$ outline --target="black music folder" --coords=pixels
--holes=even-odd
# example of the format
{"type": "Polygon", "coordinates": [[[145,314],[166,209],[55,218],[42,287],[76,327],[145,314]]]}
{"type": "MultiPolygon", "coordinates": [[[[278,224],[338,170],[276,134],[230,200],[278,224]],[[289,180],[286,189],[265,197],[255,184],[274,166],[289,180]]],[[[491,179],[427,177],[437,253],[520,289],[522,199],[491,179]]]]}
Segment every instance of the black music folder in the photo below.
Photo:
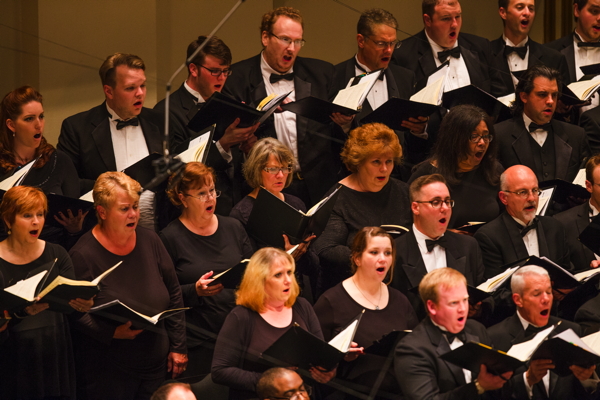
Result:
{"type": "Polygon", "coordinates": [[[489,372],[498,375],[511,371],[514,371],[526,363],[501,351],[481,343],[472,341],[440,356],[443,359],[464,369],[472,371],[478,370],[481,364],[485,364],[489,372]]]}
{"type": "Polygon", "coordinates": [[[579,236],[579,241],[583,244],[589,249],[596,254],[600,254],[600,214],[594,217],[593,217],[590,223],[582,232],[579,236]]]}
{"type": "Polygon", "coordinates": [[[68,210],[71,210],[73,215],[77,215],[80,209],[83,213],[89,211],[88,215],[84,219],[88,220],[97,218],[93,210],[93,203],[88,201],[56,194],[52,193],[47,193],[46,195],[48,203],[48,212],[45,221],[46,224],[52,226],[62,229],[65,227],[54,219],[55,214],[57,217],[61,211],[63,215],[68,216],[68,210]]]}
{"type": "Polygon", "coordinates": [[[332,113],[340,113],[346,115],[353,115],[358,114],[360,110],[349,108],[315,97],[310,96],[281,106],[284,111],[289,111],[294,113],[324,124],[328,124],[332,121],[330,117],[332,113]]]}
{"type": "Polygon", "coordinates": [[[251,260],[245,259],[235,266],[217,274],[214,274],[212,278],[215,279],[207,286],[214,286],[212,285],[222,284],[224,288],[231,289],[237,289],[243,277],[247,264],[251,260]]]}
{"type": "Polygon", "coordinates": [[[395,351],[396,345],[407,335],[413,331],[408,330],[402,331],[393,330],[382,337],[378,340],[374,341],[372,345],[371,345],[365,349],[365,353],[386,357],[391,353],[395,351]]]}
{"type": "Polygon", "coordinates": [[[377,122],[382,123],[395,130],[407,129],[401,126],[402,121],[408,120],[410,118],[427,117],[435,113],[440,107],[436,105],[397,98],[390,98],[387,102],[382,105],[362,119],[360,123],[370,123],[377,122]]]}
{"type": "Polygon", "coordinates": [[[449,109],[458,105],[466,104],[473,105],[483,109],[488,115],[496,118],[496,123],[512,118],[512,114],[510,108],[509,108],[495,97],[474,85],[469,85],[446,92],[444,94],[442,98],[442,104],[445,108],[449,109]]]}

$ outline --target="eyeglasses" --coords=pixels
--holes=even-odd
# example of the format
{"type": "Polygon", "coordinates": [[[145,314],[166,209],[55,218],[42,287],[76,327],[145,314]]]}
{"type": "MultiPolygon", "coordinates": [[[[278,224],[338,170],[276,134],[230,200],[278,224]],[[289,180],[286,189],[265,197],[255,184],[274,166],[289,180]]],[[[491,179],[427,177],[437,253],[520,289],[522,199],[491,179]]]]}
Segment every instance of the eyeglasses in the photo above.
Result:
{"type": "Polygon", "coordinates": [[[202,201],[207,201],[209,197],[209,196],[215,199],[219,197],[221,195],[221,191],[220,190],[216,190],[213,188],[212,190],[211,188],[207,194],[201,194],[198,196],[190,195],[192,194],[183,193],[184,196],[188,197],[192,197],[198,199],[202,201]]]}
{"type": "Polygon", "coordinates": [[[539,188],[535,188],[531,190],[524,189],[516,191],[512,191],[504,190],[502,191],[506,193],[511,193],[516,195],[522,198],[526,198],[529,197],[530,193],[535,197],[537,197],[543,192],[539,188]]]}
{"type": "Polygon", "coordinates": [[[309,397],[312,393],[312,387],[311,387],[307,385],[303,385],[297,390],[289,397],[271,397],[268,399],[273,400],[299,400],[309,398],[309,397]]]}
{"type": "Polygon", "coordinates": [[[396,49],[400,48],[402,43],[398,40],[393,41],[389,42],[383,41],[375,41],[368,37],[369,36],[363,36],[366,37],[364,38],[369,40],[374,44],[377,49],[381,50],[386,49],[389,47],[393,48],[391,49],[396,49]]]}
{"type": "Polygon", "coordinates": [[[416,201],[414,202],[421,203],[428,203],[434,208],[440,208],[443,202],[447,207],[452,208],[454,207],[455,203],[455,201],[450,199],[440,200],[442,199],[434,199],[436,200],[426,201],[416,201]]]}
{"type": "Polygon", "coordinates": [[[292,167],[267,167],[263,168],[264,171],[276,176],[279,172],[280,172],[284,174],[284,175],[288,174],[292,172],[292,167]]]}
{"type": "Polygon", "coordinates": [[[305,41],[306,40],[302,39],[293,40],[287,37],[279,37],[272,33],[268,33],[272,36],[276,38],[281,42],[287,47],[288,47],[293,43],[295,47],[302,47],[305,45],[305,41]]]}
{"type": "Polygon", "coordinates": [[[226,76],[227,77],[231,75],[232,74],[232,70],[230,69],[210,69],[201,65],[200,66],[200,67],[205,69],[208,71],[209,71],[212,76],[219,76],[222,74],[226,76]]]}
{"type": "Polygon", "coordinates": [[[485,143],[490,143],[493,139],[493,135],[489,134],[488,135],[484,135],[472,134],[469,140],[470,140],[471,143],[479,143],[480,140],[483,139],[485,143]]]}

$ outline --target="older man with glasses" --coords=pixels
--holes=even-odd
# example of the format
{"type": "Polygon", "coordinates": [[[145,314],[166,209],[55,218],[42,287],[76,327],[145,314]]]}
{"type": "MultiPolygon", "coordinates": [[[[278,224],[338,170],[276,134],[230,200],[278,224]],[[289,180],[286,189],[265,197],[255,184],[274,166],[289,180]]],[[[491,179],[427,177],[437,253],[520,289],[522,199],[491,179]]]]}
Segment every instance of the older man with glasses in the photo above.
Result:
{"type": "Polygon", "coordinates": [[[424,306],[418,295],[411,289],[417,287],[426,274],[436,269],[448,267],[458,270],[465,276],[469,285],[476,286],[483,281],[484,270],[481,253],[476,241],[471,237],[455,233],[447,230],[454,204],[443,176],[438,174],[433,174],[420,177],[413,181],[409,189],[413,219],[412,230],[396,239],[396,268],[393,279],[392,286],[404,293],[409,299],[419,319],[425,318],[426,314],[424,306]]]}

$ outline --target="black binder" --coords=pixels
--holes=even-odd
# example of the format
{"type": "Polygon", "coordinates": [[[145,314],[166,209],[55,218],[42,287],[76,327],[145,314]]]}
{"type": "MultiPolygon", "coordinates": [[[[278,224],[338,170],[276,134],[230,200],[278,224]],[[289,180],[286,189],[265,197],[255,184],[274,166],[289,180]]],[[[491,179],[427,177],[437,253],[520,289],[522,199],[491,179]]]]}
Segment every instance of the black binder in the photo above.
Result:
{"type": "Polygon", "coordinates": [[[377,122],[382,123],[395,130],[399,130],[406,129],[401,126],[402,121],[408,120],[411,116],[412,118],[423,117],[427,117],[435,113],[440,107],[436,105],[397,98],[390,98],[388,101],[366,116],[361,121],[361,123],[368,123],[377,122]]]}

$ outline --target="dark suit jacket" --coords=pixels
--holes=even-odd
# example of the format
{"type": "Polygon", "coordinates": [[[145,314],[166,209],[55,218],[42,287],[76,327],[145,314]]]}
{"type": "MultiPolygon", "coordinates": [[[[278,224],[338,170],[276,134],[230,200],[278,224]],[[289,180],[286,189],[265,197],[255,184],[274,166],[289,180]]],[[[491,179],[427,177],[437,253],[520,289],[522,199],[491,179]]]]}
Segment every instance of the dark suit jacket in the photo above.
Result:
{"type": "MultiPolygon", "coordinates": [[[[512,345],[520,343],[531,337],[525,337],[523,327],[516,313],[514,315],[493,326],[488,329],[488,333],[496,349],[503,351],[508,351],[512,345]]],[[[550,394],[549,399],[563,400],[564,399],[586,399],[588,396],[585,390],[577,379],[572,375],[561,377],[552,372],[550,374],[550,394]]],[[[509,385],[512,396],[510,397],[516,399],[529,400],[522,374],[527,370],[523,367],[514,373],[509,385]]],[[[559,333],[568,329],[572,329],[577,335],[581,335],[581,329],[578,324],[552,316],[550,316],[548,326],[562,322],[557,328],[556,333],[559,333]]],[[[535,385],[543,394],[545,390],[543,382],[539,382],[535,385]]],[[[534,399],[539,397],[534,396],[534,399]]]]}
{"type": "Polygon", "coordinates": [[[573,32],[567,35],[550,43],[546,43],[545,45],[552,49],[558,51],[564,55],[567,63],[570,76],[570,82],[576,82],[577,80],[576,74],[575,59],[574,39],[573,32]]]}
{"type": "MultiPolygon", "coordinates": [[[[474,235],[481,249],[485,268],[485,279],[490,278],[504,271],[501,267],[509,263],[528,257],[528,253],[515,220],[505,211],[498,217],[480,228],[474,235]]],[[[538,222],[537,234],[540,256],[545,256],[562,267],[570,270],[569,250],[564,229],[561,223],[553,218],[540,216],[538,222]]]]}
{"type": "Polygon", "coordinates": [[[591,151],[591,155],[600,154],[600,107],[595,107],[589,110],[588,110],[582,114],[579,121],[579,125],[584,129],[591,151]]]}
{"type": "MultiPolygon", "coordinates": [[[[495,96],[500,96],[506,92],[502,79],[494,66],[490,51],[490,45],[487,39],[461,32],[459,36],[458,43],[469,73],[471,84],[495,96]]],[[[417,79],[416,92],[425,87],[428,77],[437,69],[431,48],[424,30],[415,35],[402,41],[402,46],[394,52],[392,61],[414,72],[417,79]]]]}
{"type": "MultiPolygon", "coordinates": [[[[394,240],[396,244],[396,260],[392,286],[407,295],[420,320],[425,317],[426,312],[418,293],[409,290],[418,286],[427,272],[414,232],[412,230],[394,240]]],[[[469,285],[476,286],[483,281],[484,269],[481,253],[476,240],[471,237],[448,231],[444,234],[447,242],[446,253],[447,267],[455,269],[462,273],[467,279],[469,285]]]]}
{"type": "Polygon", "coordinates": [[[583,304],[576,313],[574,319],[581,327],[585,336],[598,331],[600,329],[600,294],[583,304]]]}
{"type": "MultiPolygon", "coordinates": [[[[563,83],[568,84],[571,82],[567,62],[565,56],[559,52],[534,41],[530,37],[528,41],[529,51],[528,66],[543,65],[553,68],[561,72],[563,83]]],[[[504,54],[505,43],[502,36],[495,40],[491,41],[491,51],[495,67],[498,68],[505,87],[507,88],[506,94],[514,93],[514,86],[509,66],[506,58],[504,54]]]]}
{"type": "MultiPolygon", "coordinates": [[[[584,159],[590,156],[590,150],[583,129],[579,127],[553,119],[551,122],[554,134],[556,165],[555,177],[564,180],[571,182],[576,176],[584,159]]],[[[506,168],[520,164],[530,168],[535,172],[539,182],[547,180],[552,178],[541,176],[541,171],[536,171],[530,140],[530,135],[525,127],[522,115],[494,125],[499,152],[499,162],[506,168]]]]}
{"type": "MultiPolygon", "coordinates": [[[[57,148],[69,155],[79,174],[81,194],[85,194],[92,189],[95,181],[99,175],[107,171],[116,171],[116,165],[109,123],[109,114],[105,103],[84,112],[68,117],[63,121],[59,138],[57,148]]],[[[160,115],[151,109],[143,108],[141,113],[138,117],[144,134],[149,153],[162,153],[163,126],[164,122],[160,115]]]]}
{"type": "MultiPolygon", "coordinates": [[[[242,199],[246,192],[243,188],[244,184],[244,180],[241,170],[243,156],[238,146],[231,147],[232,160],[230,164],[223,158],[215,144],[211,144],[206,164],[215,170],[216,180],[215,187],[223,193],[217,202],[217,207],[216,211],[218,214],[228,216],[233,206],[242,199]],[[233,179],[230,178],[228,171],[229,167],[233,168],[233,179]]],[[[195,137],[199,134],[187,127],[190,117],[190,111],[196,109],[194,98],[190,92],[182,84],[179,89],[171,94],[170,99],[170,125],[171,147],[175,149],[178,145],[195,137]]],[[[165,101],[161,100],[153,109],[164,116],[165,108],[165,101]]],[[[224,129],[227,127],[218,127],[224,129]]]]}
{"type": "MultiPolygon", "coordinates": [[[[397,98],[408,99],[414,94],[415,76],[413,72],[403,67],[390,63],[386,69],[385,74],[388,92],[388,98],[397,98]]],[[[356,76],[355,69],[355,57],[352,58],[336,65],[333,78],[332,91],[330,97],[333,99],[339,90],[345,89],[350,79],[356,76]]],[[[360,125],[360,120],[373,111],[373,110],[367,98],[364,102],[360,113],[354,119],[352,128],[360,125]]]]}
{"type": "MultiPolygon", "coordinates": [[[[319,201],[328,189],[339,180],[341,169],[341,164],[339,155],[344,138],[333,138],[333,131],[332,124],[324,125],[298,115],[296,124],[297,132],[297,144],[298,156],[303,176],[306,181],[312,203],[319,201]]],[[[256,106],[267,94],[260,67],[261,54],[234,64],[231,68],[233,73],[226,82],[222,92],[238,100],[256,106]]],[[[310,96],[328,100],[333,76],[333,65],[324,61],[307,58],[297,57],[294,66],[294,85],[297,100],[310,96]]],[[[275,118],[271,117],[259,127],[256,134],[259,138],[268,136],[277,138],[274,123],[275,118]]]]}
{"type": "MultiPolygon", "coordinates": [[[[487,397],[493,393],[486,393],[481,397],[477,395],[477,390],[473,382],[466,384],[463,371],[460,367],[443,360],[439,356],[450,351],[449,345],[439,328],[432,323],[428,316],[409,334],[397,344],[394,364],[396,376],[403,393],[404,399],[410,400],[453,399],[477,399],[487,397]]],[[[483,325],[473,320],[467,320],[465,331],[468,341],[474,341],[490,345],[492,344],[483,325]]],[[[472,371],[472,381],[478,376],[479,371],[472,371]]]]}
{"type": "Polygon", "coordinates": [[[570,258],[576,272],[589,269],[591,261],[596,259],[593,252],[581,243],[578,238],[581,233],[590,223],[589,215],[590,209],[588,200],[583,204],[572,208],[553,216],[562,223],[566,233],[566,238],[570,251],[570,258]]]}

